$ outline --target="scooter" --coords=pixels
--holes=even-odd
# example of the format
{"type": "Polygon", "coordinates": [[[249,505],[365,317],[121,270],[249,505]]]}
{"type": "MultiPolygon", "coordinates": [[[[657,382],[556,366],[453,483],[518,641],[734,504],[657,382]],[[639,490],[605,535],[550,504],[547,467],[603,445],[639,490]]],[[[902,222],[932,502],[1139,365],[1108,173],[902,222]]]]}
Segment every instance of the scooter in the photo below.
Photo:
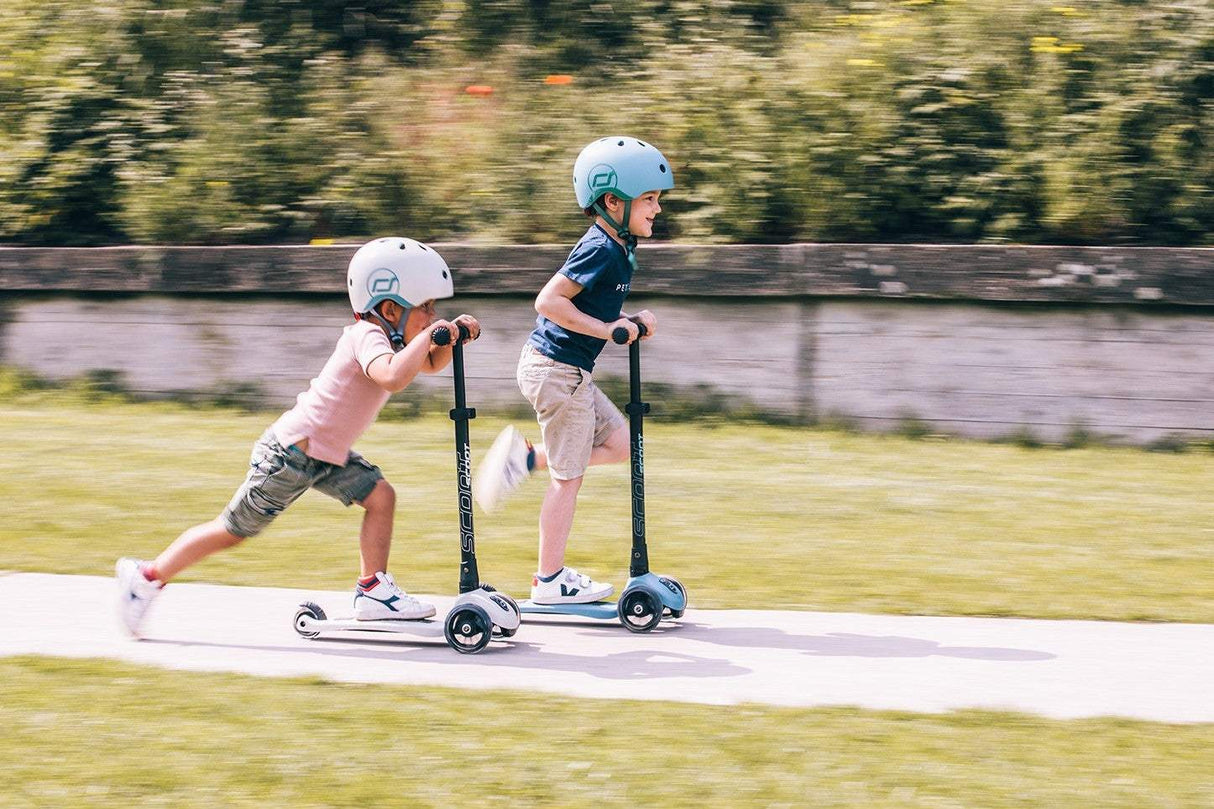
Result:
{"type": "MultiPolygon", "coordinates": [[[[640,337],[646,334],[646,328],[638,322],[639,337],[629,345],[630,377],[630,400],[625,409],[629,417],[630,439],[632,529],[632,545],[629,578],[617,602],[601,601],[579,604],[540,605],[526,599],[518,604],[523,613],[554,615],[571,615],[602,620],[618,620],[630,631],[641,633],[652,631],[664,618],[677,619],[682,617],[687,606],[687,592],[683,585],[674,577],[656,575],[649,570],[645,530],[643,416],[651,410],[649,404],[641,401],[640,384],[640,337]]],[[[618,344],[628,343],[628,330],[619,326],[612,333],[612,340],[618,344]]]]}
{"type": "MultiPolygon", "coordinates": [[[[315,638],[322,634],[346,632],[374,632],[402,634],[425,638],[444,637],[449,646],[460,653],[475,654],[486,648],[495,634],[507,639],[515,634],[521,622],[520,608],[513,598],[479,581],[474,542],[471,484],[471,457],[468,422],[476,416],[475,409],[466,407],[464,378],[463,341],[469,334],[461,324],[460,339],[452,346],[455,405],[449,415],[455,423],[457,484],[460,521],[461,558],[459,585],[460,594],[444,620],[358,620],[352,617],[329,619],[318,604],[311,602],[302,603],[294,617],[294,628],[302,637],[315,638]]],[[[443,326],[432,331],[432,339],[437,346],[451,343],[450,331],[443,326]]]]}

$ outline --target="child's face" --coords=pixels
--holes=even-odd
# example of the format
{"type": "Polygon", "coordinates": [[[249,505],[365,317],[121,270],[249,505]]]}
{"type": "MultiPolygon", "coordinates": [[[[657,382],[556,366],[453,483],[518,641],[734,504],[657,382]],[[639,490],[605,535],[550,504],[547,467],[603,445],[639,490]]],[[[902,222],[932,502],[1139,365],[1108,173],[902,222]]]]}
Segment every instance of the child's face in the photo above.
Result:
{"type": "Polygon", "coordinates": [[[432,324],[436,317],[435,308],[435,301],[431,299],[410,309],[402,330],[405,336],[406,342],[410,341],[415,336],[432,324]]]}
{"type": "Polygon", "coordinates": [[[428,300],[423,304],[419,304],[410,309],[408,314],[404,319],[404,326],[401,330],[404,334],[405,343],[412,339],[428,326],[435,321],[435,301],[428,300]]]}
{"type": "Polygon", "coordinates": [[[633,200],[628,225],[629,231],[637,236],[645,238],[652,237],[654,220],[662,209],[659,203],[660,191],[655,190],[642,194],[633,200]]]}

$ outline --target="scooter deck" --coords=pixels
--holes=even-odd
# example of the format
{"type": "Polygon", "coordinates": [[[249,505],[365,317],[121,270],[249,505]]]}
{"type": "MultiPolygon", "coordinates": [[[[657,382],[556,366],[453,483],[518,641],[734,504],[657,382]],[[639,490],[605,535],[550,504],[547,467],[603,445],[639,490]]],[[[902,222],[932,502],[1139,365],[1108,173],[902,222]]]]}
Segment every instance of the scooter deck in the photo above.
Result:
{"type": "Polygon", "coordinates": [[[397,634],[423,637],[444,638],[444,626],[443,621],[432,619],[394,620],[360,620],[350,617],[319,620],[308,618],[306,628],[322,634],[352,632],[352,631],[397,634]]]}
{"type": "Polygon", "coordinates": [[[619,620],[616,602],[601,601],[579,604],[544,605],[535,603],[529,600],[519,601],[519,607],[522,613],[556,615],[572,615],[602,620],[619,620]]]}

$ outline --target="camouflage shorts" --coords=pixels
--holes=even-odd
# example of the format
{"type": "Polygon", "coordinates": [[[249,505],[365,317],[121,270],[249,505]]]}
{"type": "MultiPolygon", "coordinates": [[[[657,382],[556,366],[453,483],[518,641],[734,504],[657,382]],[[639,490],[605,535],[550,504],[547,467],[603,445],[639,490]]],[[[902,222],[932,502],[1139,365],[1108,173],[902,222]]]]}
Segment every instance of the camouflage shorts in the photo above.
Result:
{"type": "Polygon", "coordinates": [[[383,477],[380,469],[352,450],[344,467],[311,458],[294,446],[282,447],[271,430],[267,430],[254,445],[246,478],[223,512],[222,517],[226,530],[237,536],[248,537],[256,535],[272,522],[278,514],[312,487],[340,501],[345,505],[364,500],[383,477]]]}

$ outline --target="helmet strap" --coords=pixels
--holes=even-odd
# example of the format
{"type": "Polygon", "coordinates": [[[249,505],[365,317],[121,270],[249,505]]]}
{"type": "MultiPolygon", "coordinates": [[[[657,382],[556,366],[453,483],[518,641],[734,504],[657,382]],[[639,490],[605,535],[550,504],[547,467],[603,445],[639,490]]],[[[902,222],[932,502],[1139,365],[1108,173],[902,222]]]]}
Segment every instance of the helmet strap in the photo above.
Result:
{"type": "MultiPolygon", "coordinates": [[[[394,351],[400,351],[405,347],[406,343],[403,330],[391,324],[382,316],[373,309],[366,313],[366,316],[375,320],[387,330],[389,339],[394,351]]],[[[403,307],[403,313],[400,319],[402,323],[407,319],[409,307],[403,307]]]]}
{"type": "Polygon", "coordinates": [[[630,233],[628,226],[631,209],[631,199],[624,199],[623,223],[618,223],[608,212],[605,206],[596,201],[593,207],[600,216],[616,231],[617,235],[624,243],[627,259],[630,266],[634,271],[638,268],[635,254],[635,250],[638,240],[636,236],[630,233]]]}

